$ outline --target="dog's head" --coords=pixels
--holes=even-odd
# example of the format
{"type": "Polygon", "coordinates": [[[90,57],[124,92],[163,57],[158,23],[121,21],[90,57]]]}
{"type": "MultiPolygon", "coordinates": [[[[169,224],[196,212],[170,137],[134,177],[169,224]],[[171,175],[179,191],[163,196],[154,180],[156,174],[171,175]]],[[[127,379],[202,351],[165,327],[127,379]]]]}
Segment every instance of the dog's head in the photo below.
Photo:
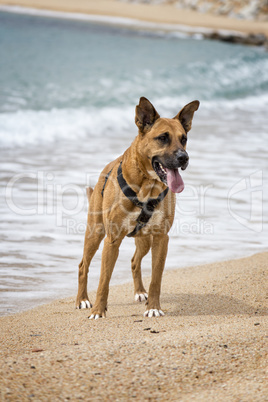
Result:
{"type": "Polygon", "coordinates": [[[194,112],[199,108],[199,101],[196,100],[186,105],[173,119],[161,118],[149,100],[142,96],[139,103],[136,107],[136,111],[135,122],[139,129],[139,153],[143,156],[144,166],[148,174],[153,178],[161,181],[170,188],[173,193],[180,192],[184,189],[184,184],[178,169],[185,170],[188,165],[189,157],[186,151],[187,138],[187,134],[190,130],[194,112]]]}

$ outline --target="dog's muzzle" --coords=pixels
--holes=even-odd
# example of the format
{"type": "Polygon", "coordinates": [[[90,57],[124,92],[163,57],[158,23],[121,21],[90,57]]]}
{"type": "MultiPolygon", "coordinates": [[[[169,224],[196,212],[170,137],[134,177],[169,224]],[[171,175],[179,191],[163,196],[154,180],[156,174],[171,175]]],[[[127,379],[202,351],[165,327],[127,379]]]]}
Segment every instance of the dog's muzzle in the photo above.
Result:
{"type": "Polygon", "coordinates": [[[176,159],[177,163],[175,162],[176,167],[181,169],[184,170],[186,169],[189,163],[189,157],[187,152],[185,151],[180,150],[176,152],[176,159]]]}
{"type": "Polygon", "coordinates": [[[152,161],[152,165],[156,173],[162,182],[170,188],[172,192],[177,193],[181,192],[184,188],[184,184],[181,176],[178,169],[180,168],[184,171],[187,167],[189,162],[189,157],[186,151],[182,150],[179,150],[171,155],[166,155],[161,158],[157,156],[153,157],[152,161]]]}

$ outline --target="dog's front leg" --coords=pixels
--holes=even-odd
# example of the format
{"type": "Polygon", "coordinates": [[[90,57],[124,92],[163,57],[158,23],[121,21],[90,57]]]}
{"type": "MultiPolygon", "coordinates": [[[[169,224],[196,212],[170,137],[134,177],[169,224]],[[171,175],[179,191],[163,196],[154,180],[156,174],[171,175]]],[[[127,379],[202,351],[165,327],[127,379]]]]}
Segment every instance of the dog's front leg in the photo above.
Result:
{"type": "Polygon", "coordinates": [[[91,304],[88,297],[87,289],[87,285],[88,271],[90,263],[98,248],[100,243],[104,236],[104,231],[99,233],[91,233],[92,228],[95,225],[90,225],[89,220],[87,227],[86,235],[85,236],[84,251],[82,260],[79,265],[78,286],[78,291],[76,301],[76,308],[82,309],[85,308],[90,308],[91,304]]]}
{"type": "Polygon", "coordinates": [[[152,276],[149,290],[149,294],[147,304],[147,309],[143,315],[149,317],[165,315],[161,309],[160,304],[160,296],[162,276],[164,268],[167,253],[168,245],[169,238],[167,234],[162,234],[160,235],[156,235],[153,237],[152,248],[152,276]]]}
{"type": "Polygon", "coordinates": [[[122,237],[113,241],[108,235],[104,241],[104,245],[102,254],[101,269],[99,284],[97,292],[96,301],[92,309],[92,313],[89,319],[97,319],[101,317],[105,317],[106,315],[108,294],[109,292],[109,285],[112,274],[119,252],[119,247],[122,241],[122,237]]]}

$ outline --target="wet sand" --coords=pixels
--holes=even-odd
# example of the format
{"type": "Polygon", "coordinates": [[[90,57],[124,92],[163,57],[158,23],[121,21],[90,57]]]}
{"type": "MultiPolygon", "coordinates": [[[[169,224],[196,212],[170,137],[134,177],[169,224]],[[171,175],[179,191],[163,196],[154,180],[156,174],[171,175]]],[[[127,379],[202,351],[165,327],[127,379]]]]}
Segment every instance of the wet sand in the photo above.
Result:
{"type": "Polygon", "coordinates": [[[158,23],[184,25],[190,27],[202,27],[217,31],[223,30],[230,31],[235,31],[246,34],[263,34],[268,36],[268,22],[241,20],[226,17],[200,13],[193,11],[179,9],[171,5],[162,5],[146,4],[128,3],[116,0],[79,0],[75,1],[71,0],[0,0],[0,4],[5,5],[11,5],[27,7],[38,9],[68,12],[75,13],[93,14],[103,16],[108,16],[130,18],[160,24],[158,23]]]}
{"type": "MultiPolygon", "coordinates": [[[[45,401],[66,400],[121,400],[216,401],[266,401],[268,396],[267,377],[267,276],[268,252],[248,258],[165,272],[162,287],[162,308],[166,315],[161,318],[143,318],[145,306],[134,302],[132,284],[111,287],[107,318],[94,321],[88,320],[89,310],[74,310],[75,297],[57,301],[22,313],[0,318],[1,344],[0,392],[2,401],[31,400],[45,401]]],[[[179,24],[217,29],[233,30],[246,33],[268,33],[267,23],[240,21],[175,9],[169,6],[136,5],[111,0],[102,1],[84,0],[74,1],[44,0],[1,0],[0,4],[17,5],[51,10],[126,17],[158,23],[179,24]]],[[[91,302],[95,300],[95,293],[90,293],[91,302]]],[[[148,289],[149,279],[145,281],[148,289]]]]}
{"type": "MultiPolygon", "coordinates": [[[[54,302],[37,308],[0,319],[1,343],[1,358],[0,379],[1,401],[26,400],[100,400],[104,401],[121,400],[216,401],[266,401],[268,396],[267,379],[267,275],[268,253],[261,253],[248,258],[165,272],[162,287],[162,308],[166,315],[160,318],[143,318],[145,306],[134,302],[132,284],[116,286],[110,289],[107,319],[88,320],[89,310],[74,310],[75,297],[54,302]]],[[[91,293],[89,298],[94,302],[95,294],[91,293]]],[[[148,278],[145,282],[148,288],[148,278]]]]}

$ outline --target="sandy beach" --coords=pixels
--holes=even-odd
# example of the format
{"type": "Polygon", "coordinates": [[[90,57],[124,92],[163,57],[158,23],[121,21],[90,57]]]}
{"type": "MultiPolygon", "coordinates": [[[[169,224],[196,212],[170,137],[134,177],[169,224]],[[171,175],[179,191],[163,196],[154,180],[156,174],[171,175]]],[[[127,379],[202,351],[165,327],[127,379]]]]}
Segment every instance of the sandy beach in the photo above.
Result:
{"type": "MultiPolygon", "coordinates": [[[[119,400],[220,401],[267,401],[267,269],[268,253],[261,253],[248,258],[165,272],[162,287],[162,308],[166,315],[161,318],[149,319],[142,316],[145,306],[134,302],[132,284],[111,287],[107,319],[87,320],[89,310],[74,310],[75,297],[58,301],[21,313],[1,318],[1,401],[48,400],[119,400]]],[[[96,294],[90,294],[93,302],[96,294]]]]}
{"type": "MultiPolygon", "coordinates": [[[[135,303],[132,283],[110,287],[107,319],[89,320],[90,310],[75,310],[75,295],[66,299],[62,299],[22,312],[0,318],[1,345],[0,352],[0,391],[1,401],[74,401],[78,400],[93,401],[217,401],[267,401],[268,390],[267,381],[267,320],[268,306],[267,279],[268,251],[250,257],[181,269],[164,271],[160,305],[166,316],[159,318],[144,318],[145,303],[135,303]]],[[[131,4],[113,0],[66,0],[0,0],[0,5],[31,7],[36,9],[128,18],[160,24],[186,25],[193,28],[202,27],[213,30],[237,31],[242,34],[263,34],[268,37],[268,23],[257,21],[245,21],[182,10],[166,5],[131,4]]],[[[57,232],[55,237],[43,236],[42,228],[54,228],[55,223],[48,223],[45,213],[42,220],[29,223],[48,245],[40,253],[40,239],[29,231],[29,238],[16,238],[16,244],[29,244],[36,252],[31,264],[37,271],[28,271],[30,280],[39,269],[34,259],[41,260],[42,255],[48,260],[53,258],[46,252],[56,243],[56,268],[50,264],[43,275],[53,272],[59,281],[66,272],[58,270],[70,259],[71,270],[77,263],[74,254],[74,241],[71,237],[68,243],[59,243],[65,237],[57,232]],[[62,260],[58,250],[70,249],[71,253],[62,260]]],[[[61,171],[68,165],[66,177],[72,172],[84,172],[86,159],[81,158],[80,167],[77,158],[73,158],[69,148],[61,166],[51,160],[50,153],[46,150],[48,161],[37,156],[32,165],[37,171],[39,158],[44,166],[50,166],[61,171]]],[[[231,231],[229,225],[227,231],[220,226],[218,240],[221,256],[227,255],[224,250],[248,250],[245,238],[228,248],[224,234],[229,238],[231,231]]],[[[249,240],[248,232],[244,232],[251,246],[261,251],[267,244],[258,243],[257,232],[252,232],[257,242],[249,240]]],[[[216,244],[216,236],[204,238],[202,249],[209,256],[208,243],[216,244]]],[[[7,220],[12,246],[6,253],[6,257],[12,254],[15,231],[7,220]]],[[[243,175],[252,174],[251,170],[246,172],[240,161],[245,159],[243,152],[239,158],[236,153],[235,168],[241,163],[243,175]]],[[[220,200],[226,204],[226,193],[222,191],[219,198],[212,198],[214,204],[221,206],[220,200]]],[[[26,168],[21,164],[4,174],[9,177],[26,168]]],[[[21,270],[27,271],[30,256],[26,253],[22,263],[21,270]]],[[[255,148],[260,170],[264,165],[258,152],[262,145],[256,144],[255,148]]],[[[15,225],[17,231],[25,232],[26,224],[17,218],[21,226],[15,225]]],[[[97,292],[89,292],[90,301],[94,303],[97,292]]],[[[31,159],[23,154],[20,160],[28,164],[31,159]]],[[[225,166],[221,165],[223,174],[220,178],[228,178],[225,166]]],[[[227,138],[224,144],[225,152],[232,141],[227,138]]],[[[41,282],[37,281],[34,291],[40,292],[41,282]]],[[[206,109],[207,116],[215,114],[214,109],[206,109]]],[[[217,144],[217,153],[210,149],[211,155],[217,156],[220,148],[217,144]]],[[[201,259],[199,254],[194,247],[189,250],[201,259]]],[[[64,119],[68,116],[70,107],[67,103],[64,119]]],[[[178,257],[175,250],[175,266],[179,268],[178,257]]],[[[43,112],[45,122],[50,120],[50,115],[43,112]]],[[[32,125],[40,124],[40,113],[32,125]]],[[[237,183],[241,181],[242,173],[237,172],[237,183]]],[[[144,282],[147,289],[151,278],[145,278],[144,282]]],[[[237,239],[241,233],[231,228],[237,239]]],[[[15,120],[16,129],[21,126],[21,121],[15,120]]],[[[55,160],[63,155],[61,149],[59,154],[55,153],[55,160]]],[[[10,152],[10,161],[18,160],[10,152]]],[[[237,184],[232,182],[224,190],[231,188],[237,184]]],[[[25,199],[29,208],[29,191],[25,199]]],[[[73,116],[73,120],[80,120],[79,114],[73,116]]],[[[50,124],[57,127],[57,119],[50,124]]],[[[249,70],[244,63],[243,72],[249,70]]],[[[227,120],[230,127],[234,120],[227,120]]],[[[17,267],[17,260],[10,265],[17,267]]],[[[246,74],[243,83],[249,81],[246,74]]],[[[231,155],[237,149],[232,146],[231,155]]],[[[260,222],[264,222],[265,216],[261,216],[260,222]]],[[[253,70],[257,76],[260,69],[253,70]]],[[[237,140],[240,149],[242,140],[237,140]]],[[[215,218],[218,211],[212,210],[215,218]]],[[[34,289],[29,279],[29,288],[34,289]]],[[[262,86],[264,79],[257,85],[262,86]]],[[[230,65],[223,72],[229,71],[230,65]]],[[[248,148],[244,152],[248,156],[248,148]]]]}
{"type": "Polygon", "coordinates": [[[205,13],[199,13],[194,11],[179,9],[171,5],[164,4],[160,5],[152,4],[128,3],[116,0],[79,0],[75,2],[71,0],[64,1],[60,0],[0,0],[0,5],[17,6],[27,7],[44,10],[60,11],[72,13],[80,13],[104,16],[121,17],[135,19],[142,21],[151,22],[158,24],[164,24],[181,25],[191,27],[203,27],[214,31],[222,35],[224,31],[240,32],[242,34],[262,34],[268,36],[268,22],[249,20],[241,20],[230,18],[223,16],[218,16],[205,13]]]}

